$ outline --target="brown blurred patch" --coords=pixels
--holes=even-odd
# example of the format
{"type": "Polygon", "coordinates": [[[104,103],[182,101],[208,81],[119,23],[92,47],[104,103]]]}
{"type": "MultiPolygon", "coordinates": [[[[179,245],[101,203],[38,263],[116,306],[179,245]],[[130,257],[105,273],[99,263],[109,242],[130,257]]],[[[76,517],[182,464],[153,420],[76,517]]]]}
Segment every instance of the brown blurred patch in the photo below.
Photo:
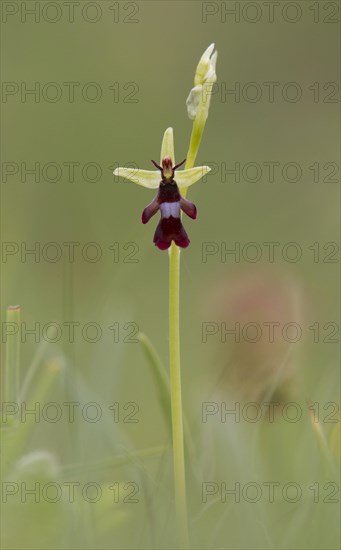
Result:
{"type": "Polygon", "coordinates": [[[219,324],[220,340],[224,345],[219,347],[220,361],[223,366],[219,383],[222,392],[229,391],[242,400],[259,402],[270,401],[282,402],[291,396],[296,382],[298,353],[301,338],[299,334],[303,318],[302,293],[299,282],[291,276],[279,273],[269,268],[263,268],[243,270],[226,280],[220,280],[213,283],[209,292],[210,314],[219,324]]]}

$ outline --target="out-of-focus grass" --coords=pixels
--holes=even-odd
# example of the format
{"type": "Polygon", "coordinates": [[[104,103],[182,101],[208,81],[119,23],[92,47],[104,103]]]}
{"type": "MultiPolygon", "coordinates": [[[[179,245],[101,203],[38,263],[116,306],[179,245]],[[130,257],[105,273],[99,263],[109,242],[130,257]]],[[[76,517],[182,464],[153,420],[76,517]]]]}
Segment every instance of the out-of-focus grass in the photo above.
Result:
{"type": "MultiPolygon", "coordinates": [[[[175,546],[172,470],[169,428],[159,401],[160,389],[139,342],[123,343],[125,323],[134,322],[151,340],[163,362],[167,366],[167,258],[152,246],[153,227],[140,225],[140,213],[151,196],[131,184],[114,181],[109,167],[131,161],[146,169],[158,150],[165,127],[174,126],[178,159],[186,154],[191,124],[186,117],[185,99],[193,83],[193,69],[199,53],[214,40],[218,50],[217,80],[228,89],[250,82],[281,82],[275,103],[236,101],[219,93],[212,98],[210,116],[197,163],[215,162],[219,170],[188,194],[198,207],[198,221],[187,223],[192,245],[182,255],[181,335],[184,406],[193,447],[187,467],[191,539],[196,548],[339,548],[339,493],[332,494],[338,478],[339,423],[320,422],[323,438],[307,412],[307,403],[320,403],[322,419],[333,410],[322,407],[330,402],[340,405],[338,344],[324,342],[323,324],[339,320],[338,292],[339,264],[323,262],[324,244],[339,241],[339,190],[337,184],[325,181],[325,162],[339,162],[338,104],[324,103],[324,85],[339,78],[339,31],[335,25],[311,22],[308,2],[301,2],[305,15],[299,23],[223,23],[215,16],[202,23],[202,2],[139,2],[139,24],[113,24],[112,12],[95,25],[78,19],[73,23],[23,23],[15,15],[3,26],[2,79],[26,84],[74,81],[84,83],[98,80],[104,92],[102,101],[87,104],[79,94],[75,102],[20,101],[20,93],[3,104],[2,123],[6,138],[2,145],[2,158],[17,163],[19,172],[2,185],[2,240],[32,249],[35,244],[80,242],[74,262],[65,262],[66,248],[62,259],[55,263],[14,254],[2,266],[2,304],[21,304],[23,321],[30,330],[39,322],[38,338],[31,334],[21,343],[20,398],[31,407],[56,402],[64,413],[56,423],[31,415],[2,427],[2,487],[17,492],[2,502],[2,544],[4,548],[167,548],[175,546]],[[219,422],[219,414],[202,423],[202,402],[231,403],[242,400],[237,390],[250,388],[250,377],[239,378],[237,387],[222,375],[237,350],[215,338],[205,345],[202,341],[202,321],[219,321],[206,306],[219,282],[233,290],[236,279],[259,277],[256,263],[220,259],[222,250],[253,241],[299,242],[304,257],[295,264],[276,257],[276,268],[298,283],[305,312],[304,329],[318,321],[322,331],[318,342],[313,342],[312,331],[294,350],[295,392],[284,397],[300,403],[305,416],[295,424],[278,419],[272,423],[219,422]],[[274,182],[269,182],[265,168],[259,182],[223,178],[224,169],[253,162],[299,163],[304,173],[297,183],[284,181],[279,170],[274,182]],[[236,483],[282,483],[274,502],[268,502],[266,487],[259,502],[236,501],[233,495],[222,502],[221,483],[232,489],[236,483]],[[67,162],[80,162],[73,183],[64,169],[61,179],[54,183],[28,175],[24,183],[20,166],[25,161],[28,169],[54,161],[60,166],[67,162]],[[79,323],[74,343],[69,343],[66,328],[60,341],[52,344],[42,337],[42,327],[48,323],[79,323]],[[108,87],[117,81],[122,86],[131,80],[139,84],[138,103],[115,102],[108,87]],[[282,101],[281,86],[295,80],[303,89],[303,99],[296,103],[282,101]],[[99,323],[104,336],[93,345],[82,337],[81,329],[88,322],[99,323]],[[290,481],[302,486],[302,498],[295,503],[283,500],[281,487],[290,481]],[[103,176],[94,184],[84,179],[80,170],[88,161],[100,164],[103,176]],[[99,262],[87,262],[81,253],[84,243],[98,242],[103,253],[99,262]],[[99,483],[103,493],[97,502],[87,502],[81,490],[88,483],[99,483]],[[82,416],[82,405],[96,402],[103,416],[95,423],[82,416]],[[202,503],[202,482],[218,483],[217,493],[202,503]],[[219,252],[202,261],[203,242],[217,243],[219,252]],[[21,482],[31,489],[39,483],[39,503],[31,493],[23,503],[21,482]],[[137,243],[136,263],[127,263],[126,243],[137,243]],[[321,100],[315,103],[309,85],[320,82],[321,100]],[[314,262],[310,248],[317,241],[321,246],[320,262],[314,262]],[[134,488],[137,483],[139,502],[124,502],[134,488]],[[118,343],[109,327],[118,322],[122,332],[118,343]],[[309,166],[318,161],[321,172],[317,183],[309,166]],[[64,403],[77,403],[73,422],[64,403]],[[119,262],[109,247],[118,242],[120,256],[119,262]],[[136,423],[123,422],[134,411],[137,404],[136,423]],[[57,487],[63,489],[60,500],[52,502],[57,487]],[[47,483],[54,483],[45,497],[40,492],[47,483]],[[70,483],[75,483],[74,503],[70,497],[70,483]]],[[[276,390],[276,378],[264,376],[267,391],[276,390]]],[[[95,486],[89,488],[89,500],[95,499],[95,486]]],[[[283,359],[280,348],[273,359],[283,359]]],[[[267,269],[269,264],[263,256],[261,264],[267,269]]],[[[87,411],[90,416],[96,413],[94,406],[87,411]]]]}
{"type": "MultiPolygon", "coordinates": [[[[171,548],[175,545],[172,469],[169,434],[166,423],[155,438],[161,443],[155,447],[138,447],[134,441],[134,424],[118,423],[108,402],[94,389],[90,388],[66,357],[47,358],[45,353],[40,357],[39,364],[28,369],[29,381],[19,411],[31,411],[40,406],[39,421],[31,414],[15,415],[18,422],[2,423],[3,543],[4,548],[171,548]],[[73,422],[69,414],[57,422],[46,421],[53,418],[53,402],[61,408],[66,402],[83,404],[96,403],[102,414],[98,422],[92,423],[93,411],[82,417],[75,413],[73,422]],[[20,517],[22,529],[16,528],[20,517]]],[[[191,441],[195,448],[187,460],[187,476],[192,544],[194,548],[338,548],[338,465],[333,434],[325,433],[325,425],[314,422],[303,395],[296,394],[296,401],[304,412],[301,422],[289,423],[278,417],[274,422],[222,422],[219,415],[210,416],[209,422],[198,425],[194,412],[199,403],[194,399],[186,404],[186,409],[193,412],[189,415],[191,441]],[[301,493],[295,502],[298,487],[301,493]]],[[[215,403],[233,403],[238,400],[238,395],[221,395],[221,388],[215,394],[215,403]]],[[[158,393],[164,386],[163,382],[150,393],[150,399],[158,403],[158,393]]],[[[319,397],[330,403],[333,394],[325,392],[319,397]]],[[[147,374],[149,368],[147,360],[143,366],[147,374]]],[[[158,414],[162,415],[162,407],[157,407],[158,414]]],[[[156,357],[148,357],[152,364],[156,357]]]]}

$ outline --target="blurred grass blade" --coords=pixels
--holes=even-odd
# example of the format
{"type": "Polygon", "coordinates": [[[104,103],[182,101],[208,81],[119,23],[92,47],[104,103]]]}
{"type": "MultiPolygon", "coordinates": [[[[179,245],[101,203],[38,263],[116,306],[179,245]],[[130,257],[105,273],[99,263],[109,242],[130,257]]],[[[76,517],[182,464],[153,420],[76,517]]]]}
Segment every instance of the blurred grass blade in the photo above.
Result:
{"type": "MultiPolygon", "coordinates": [[[[164,413],[165,418],[170,434],[172,433],[171,403],[169,378],[166,370],[157,352],[148,337],[143,333],[139,333],[137,337],[142,345],[146,357],[150,365],[159,394],[159,399],[161,407],[164,413]]],[[[196,463],[195,459],[196,455],[191,432],[188,423],[185,412],[183,412],[184,436],[184,440],[185,450],[191,460],[192,469],[196,467],[196,463]]]]}
{"type": "Polygon", "coordinates": [[[21,314],[20,306],[11,306],[7,308],[6,323],[6,349],[5,372],[5,385],[4,400],[5,402],[16,403],[18,402],[20,378],[20,312],[21,314]]]}
{"type": "Polygon", "coordinates": [[[331,430],[329,439],[329,443],[331,451],[333,454],[338,464],[340,464],[341,462],[341,451],[340,424],[338,421],[331,430]]]}
{"type": "Polygon", "coordinates": [[[37,370],[43,358],[48,345],[48,342],[44,340],[43,342],[40,342],[36,352],[31,362],[26,375],[24,379],[22,384],[20,385],[20,389],[18,398],[18,402],[20,403],[25,400],[30,391],[31,385],[37,370]]]}
{"type": "MultiPolygon", "coordinates": [[[[73,269],[73,265],[65,259],[63,265],[62,292],[62,313],[64,322],[74,322],[74,288],[73,269]]],[[[75,364],[75,344],[63,338],[63,349],[65,356],[69,358],[74,366],[75,364]]]]}
{"type": "Polygon", "coordinates": [[[170,389],[168,376],[165,368],[157,352],[148,337],[144,333],[139,333],[137,337],[142,345],[145,355],[151,368],[152,372],[158,392],[159,399],[170,433],[172,432],[170,398],[170,389]]]}
{"type": "Polygon", "coordinates": [[[335,457],[332,452],[327,440],[323,425],[318,419],[315,419],[311,409],[309,401],[307,401],[307,405],[309,406],[308,413],[313,435],[316,439],[321,455],[324,459],[324,465],[325,471],[327,475],[333,474],[337,476],[338,469],[336,464],[335,457]]]}
{"type": "Polygon", "coordinates": [[[56,380],[64,365],[59,358],[55,358],[48,361],[46,365],[42,368],[36,383],[36,385],[32,384],[31,391],[27,401],[18,405],[18,428],[15,434],[7,444],[5,461],[10,468],[12,461],[17,459],[24,450],[27,439],[32,429],[36,424],[35,414],[31,412],[36,410],[39,418],[40,412],[37,406],[41,408],[44,399],[48,394],[50,389],[56,380]],[[30,412],[28,415],[25,411],[30,412]]]}

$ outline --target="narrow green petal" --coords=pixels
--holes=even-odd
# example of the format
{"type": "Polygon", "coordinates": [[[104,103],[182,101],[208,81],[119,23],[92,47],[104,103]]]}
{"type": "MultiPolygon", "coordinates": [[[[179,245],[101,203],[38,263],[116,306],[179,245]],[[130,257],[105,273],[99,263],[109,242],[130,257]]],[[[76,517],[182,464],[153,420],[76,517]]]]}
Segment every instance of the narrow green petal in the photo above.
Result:
{"type": "Polygon", "coordinates": [[[155,171],[143,170],[132,168],[118,167],[120,168],[115,169],[113,173],[116,176],[122,177],[127,179],[137,184],[147,188],[154,189],[158,189],[161,179],[160,171],[155,171]]]}
{"type": "Polygon", "coordinates": [[[162,159],[166,157],[170,157],[172,160],[173,166],[175,163],[174,146],[173,127],[168,127],[164,134],[161,148],[161,152],[160,165],[162,164],[162,159]]]}
{"type": "Polygon", "coordinates": [[[203,177],[209,172],[211,171],[211,168],[207,166],[203,166],[201,167],[197,167],[184,170],[180,171],[176,171],[175,176],[175,180],[179,188],[186,188],[190,186],[195,183],[203,177]]]}

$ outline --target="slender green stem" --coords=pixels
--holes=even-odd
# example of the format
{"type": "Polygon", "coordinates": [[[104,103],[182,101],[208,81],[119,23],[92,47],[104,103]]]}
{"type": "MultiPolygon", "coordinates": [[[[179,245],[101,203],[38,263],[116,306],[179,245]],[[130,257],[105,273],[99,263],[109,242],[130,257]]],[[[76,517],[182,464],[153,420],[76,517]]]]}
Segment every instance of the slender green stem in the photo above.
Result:
{"type": "Polygon", "coordinates": [[[180,352],[179,309],[179,297],[180,281],[179,277],[180,259],[180,249],[173,243],[170,251],[169,272],[169,339],[170,371],[171,402],[172,418],[173,452],[175,491],[176,514],[179,542],[180,548],[189,548],[189,541],[187,515],[185,472],[183,426],[181,383],[180,352]]]}
{"type": "MultiPolygon", "coordinates": [[[[185,169],[193,168],[200,145],[207,117],[200,109],[198,114],[193,123],[192,131],[190,141],[189,149],[187,155],[185,169]]],[[[185,195],[187,190],[188,189],[183,189],[181,194],[185,195]]]]}

